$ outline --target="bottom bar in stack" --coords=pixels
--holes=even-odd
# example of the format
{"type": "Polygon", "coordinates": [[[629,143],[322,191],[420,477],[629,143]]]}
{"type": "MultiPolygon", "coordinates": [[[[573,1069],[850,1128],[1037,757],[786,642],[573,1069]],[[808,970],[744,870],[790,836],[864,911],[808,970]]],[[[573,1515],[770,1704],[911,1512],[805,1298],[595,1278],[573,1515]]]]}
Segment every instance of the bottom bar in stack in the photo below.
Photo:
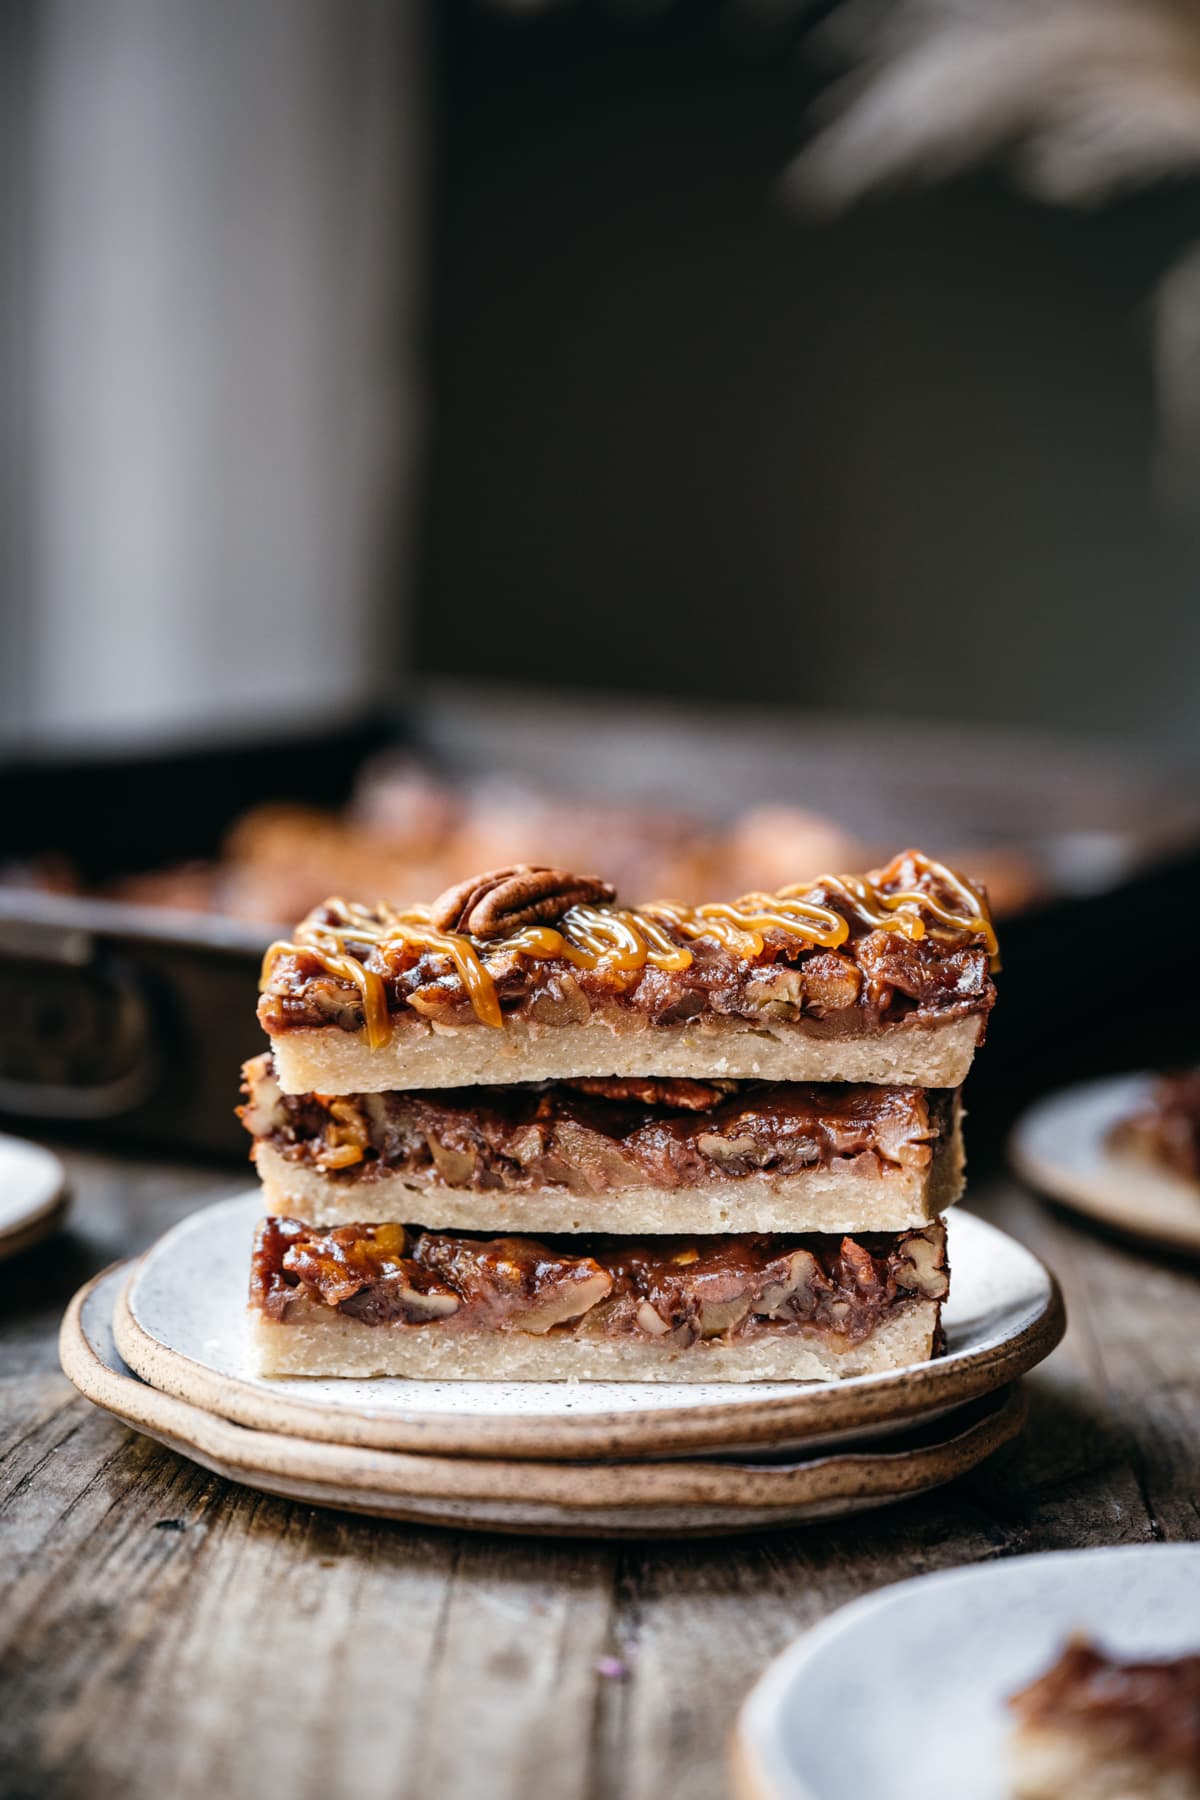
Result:
{"type": "Polygon", "coordinates": [[[942,1221],[901,1233],[848,1236],[734,1235],[642,1239],[494,1237],[389,1224],[355,1224],[326,1229],[269,1217],[258,1227],[251,1281],[251,1334],[258,1369],[263,1375],[409,1376],[433,1379],[699,1381],[818,1380],[887,1371],[927,1360],[939,1347],[941,1306],[950,1285],[942,1221]]]}

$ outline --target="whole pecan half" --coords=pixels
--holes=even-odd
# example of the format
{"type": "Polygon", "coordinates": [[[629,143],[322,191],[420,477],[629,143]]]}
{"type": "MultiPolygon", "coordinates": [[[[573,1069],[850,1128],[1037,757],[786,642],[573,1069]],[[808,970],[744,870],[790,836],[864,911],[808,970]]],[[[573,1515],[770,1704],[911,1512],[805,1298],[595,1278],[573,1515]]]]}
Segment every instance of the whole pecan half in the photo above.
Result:
{"type": "Polygon", "coordinates": [[[498,937],[534,924],[554,924],[575,904],[603,904],[614,899],[615,889],[606,882],[557,869],[525,865],[516,865],[476,875],[446,890],[431,904],[431,923],[438,930],[468,933],[478,938],[498,937]]]}

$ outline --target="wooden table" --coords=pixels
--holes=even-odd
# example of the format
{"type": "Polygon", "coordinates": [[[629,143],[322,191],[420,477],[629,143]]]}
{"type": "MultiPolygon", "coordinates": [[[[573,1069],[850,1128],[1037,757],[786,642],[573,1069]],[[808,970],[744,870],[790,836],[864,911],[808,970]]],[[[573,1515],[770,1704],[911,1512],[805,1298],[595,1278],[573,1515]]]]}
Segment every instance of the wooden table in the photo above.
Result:
{"type": "Polygon", "coordinates": [[[241,1800],[242,1796],[552,1800],[706,1800],[723,1794],[725,1741],[739,1701],[766,1661],[797,1633],[858,1594],[918,1572],[1040,1549],[1200,1537],[1200,1283],[1193,1274],[1072,1225],[999,1176],[973,1187],[971,1204],[1034,1246],[1059,1272],[1073,1323],[1064,1346],[1030,1382],[1033,1415],[1012,1457],[933,1497],[839,1524],[743,1539],[637,1545],[514,1539],[395,1526],[266,1498],[220,1481],[125,1429],[78,1398],[57,1369],[55,1327],[70,1292],[98,1267],[139,1248],[198,1203],[245,1186],[246,1176],[76,1151],[66,1156],[77,1200],[68,1234],[0,1268],[0,1681],[0,1791],[9,1796],[86,1796],[88,1800],[241,1800]]]}

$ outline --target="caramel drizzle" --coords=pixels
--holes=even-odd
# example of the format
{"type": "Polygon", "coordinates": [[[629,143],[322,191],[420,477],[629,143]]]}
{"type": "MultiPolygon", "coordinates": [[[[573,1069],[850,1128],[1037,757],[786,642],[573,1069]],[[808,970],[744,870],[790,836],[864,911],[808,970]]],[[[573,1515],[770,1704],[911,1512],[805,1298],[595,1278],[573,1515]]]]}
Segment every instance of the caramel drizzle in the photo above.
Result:
{"type": "Polygon", "coordinates": [[[997,938],[986,904],[953,870],[916,852],[898,858],[875,880],[860,876],[826,876],[770,894],[752,893],[735,902],[716,902],[690,907],[660,901],[634,909],[587,905],[570,907],[557,927],[531,925],[490,941],[434,928],[426,905],[397,911],[383,902],[373,909],[335,897],[325,904],[334,920],[301,922],[291,940],[273,942],[263,961],[262,984],[265,988],[280,957],[301,954],[317,960],[326,974],[356,986],[361,998],[368,1044],[373,1050],[387,1043],[391,1030],[385,974],[398,974],[428,952],[450,959],[481,1023],[498,1028],[504,1023],[491,964],[515,954],[539,960],[560,960],[589,972],[600,966],[629,973],[647,966],[670,972],[683,971],[693,962],[693,952],[669,933],[689,939],[711,938],[740,960],[754,960],[763,953],[766,932],[781,932],[822,948],[837,949],[850,935],[850,921],[841,912],[808,898],[818,888],[836,894],[868,928],[897,931],[911,940],[967,934],[983,938],[993,971],[998,967],[997,938]],[[908,860],[922,876],[934,878],[962,905],[959,912],[919,886],[882,892],[890,872],[908,860]],[[358,947],[378,951],[385,973],[367,967],[358,947]]]}

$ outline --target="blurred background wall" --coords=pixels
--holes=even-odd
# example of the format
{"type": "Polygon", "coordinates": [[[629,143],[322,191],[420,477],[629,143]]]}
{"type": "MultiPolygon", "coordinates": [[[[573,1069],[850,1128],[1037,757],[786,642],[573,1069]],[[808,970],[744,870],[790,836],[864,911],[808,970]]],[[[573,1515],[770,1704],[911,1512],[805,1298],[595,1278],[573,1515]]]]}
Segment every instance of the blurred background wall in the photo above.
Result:
{"type": "Polygon", "coordinates": [[[1006,176],[986,170],[935,188],[901,187],[830,219],[791,200],[784,180],[830,72],[810,50],[811,7],[553,7],[523,15],[461,3],[446,9],[441,37],[439,202],[434,261],[432,429],[417,654],[423,668],[772,702],[1138,734],[1200,754],[1200,537],[1155,491],[1156,419],[1151,301],[1158,281],[1196,229],[1200,189],[1182,180],[1082,210],[1026,199],[1006,176]]]}
{"type": "Polygon", "coordinates": [[[465,0],[13,0],[3,9],[5,310],[3,742],[11,752],[69,744],[150,745],[277,732],[393,704],[447,675],[1118,734],[1200,757],[1200,548],[1188,477],[1164,500],[1162,437],[1180,354],[1200,368],[1186,308],[1162,377],[1162,283],[1181,268],[1200,216],[1190,162],[1077,204],[1032,197],[994,155],[935,184],[898,182],[838,212],[812,206],[788,179],[839,74],[819,31],[845,9],[774,2],[501,5],[465,0]]]}
{"type": "Polygon", "coordinates": [[[5,734],[11,746],[154,746],[338,723],[392,692],[408,597],[404,584],[418,410],[416,311],[422,305],[428,172],[423,133],[428,87],[422,8],[388,0],[8,0],[2,10],[7,95],[5,347],[12,377],[6,419],[5,734]]]}

